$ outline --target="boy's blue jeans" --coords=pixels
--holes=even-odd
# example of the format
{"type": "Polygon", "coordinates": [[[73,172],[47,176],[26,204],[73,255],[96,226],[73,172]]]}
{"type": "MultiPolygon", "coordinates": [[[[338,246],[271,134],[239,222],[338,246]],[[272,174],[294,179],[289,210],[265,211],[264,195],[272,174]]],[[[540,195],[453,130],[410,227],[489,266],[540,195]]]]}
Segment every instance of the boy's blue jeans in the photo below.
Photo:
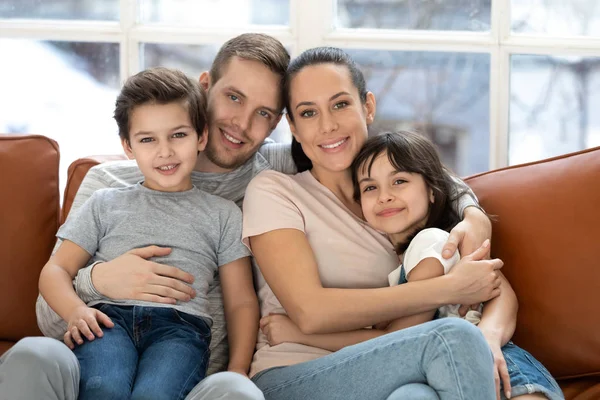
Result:
{"type": "Polygon", "coordinates": [[[197,383],[205,377],[209,358],[210,328],[203,319],[179,312],[172,308],[129,306],[119,306],[104,304],[96,306],[116,324],[113,328],[103,328],[104,336],[85,343],[75,348],[74,352],[80,364],[81,371],[79,400],[100,399],[184,399],[197,383]]]}

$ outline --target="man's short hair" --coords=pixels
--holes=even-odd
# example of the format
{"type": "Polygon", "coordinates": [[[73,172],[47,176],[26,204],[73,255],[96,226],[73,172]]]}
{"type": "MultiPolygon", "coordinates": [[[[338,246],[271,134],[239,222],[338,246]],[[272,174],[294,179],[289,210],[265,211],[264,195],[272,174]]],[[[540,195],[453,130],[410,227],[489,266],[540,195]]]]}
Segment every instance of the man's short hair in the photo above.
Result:
{"type": "Polygon", "coordinates": [[[290,55],[280,41],[266,34],[254,33],[246,33],[235,37],[226,42],[220,49],[213,62],[210,71],[211,84],[215,84],[221,77],[224,70],[232,57],[236,56],[245,60],[257,61],[264,65],[274,73],[280,77],[282,84],[284,79],[288,65],[290,61],[290,55]]]}
{"type": "Polygon", "coordinates": [[[168,104],[178,102],[187,108],[191,122],[199,137],[203,134],[207,119],[206,110],[206,96],[198,81],[191,79],[181,71],[162,67],[156,67],[144,70],[128,78],[123,86],[115,104],[114,117],[118,126],[120,138],[128,143],[130,139],[131,115],[136,107],[146,104],[168,104]]]}

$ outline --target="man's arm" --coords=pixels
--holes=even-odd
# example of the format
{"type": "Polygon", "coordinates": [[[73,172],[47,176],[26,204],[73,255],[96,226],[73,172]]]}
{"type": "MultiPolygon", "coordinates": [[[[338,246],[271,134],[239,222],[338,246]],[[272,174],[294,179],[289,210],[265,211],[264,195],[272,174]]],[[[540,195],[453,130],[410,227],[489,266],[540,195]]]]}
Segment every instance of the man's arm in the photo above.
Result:
{"type": "Polygon", "coordinates": [[[259,148],[259,152],[269,163],[273,170],[287,174],[294,174],[298,171],[291,155],[291,145],[288,143],[278,143],[268,140],[259,148]]]}
{"type": "Polygon", "coordinates": [[[257,338],[259,315],[259,306],[253,283],[253,276],[249,257],[245,257],[219,267],[219,273],[222,287],[224,307],[229,344],[229,361],[228,370],[247,375],[253,355],[257,338]]]}

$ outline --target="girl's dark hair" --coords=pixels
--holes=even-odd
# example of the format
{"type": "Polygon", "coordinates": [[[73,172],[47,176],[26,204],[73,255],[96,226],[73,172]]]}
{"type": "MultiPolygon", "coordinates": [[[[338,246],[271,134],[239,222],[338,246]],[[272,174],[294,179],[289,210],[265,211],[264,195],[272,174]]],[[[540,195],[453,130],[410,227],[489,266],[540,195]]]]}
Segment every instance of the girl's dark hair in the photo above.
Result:
{"type": "MultiPolygon", "coordinates": [[[[366,102],[367,92],[364,76],[353,59],[341,49],[332,47],[319,47],[307,50],[291,61],[287,70],[283,88],[285,105],[289,118],[293,123],[294,119],[290,104],[291,100],[290,88],[291,82],[297,73],[306,67],[323,64],[332,64],[346,67],[349,73],[353,84],[358,91],[360,99],[363,104],[366,102]]],[[[299,172],[301,172],[312,169],[313,165],[302,149],[301,145],[293,137],[291,149],[293,159],[299,172]]]]}
{"type": "MultiPolygon", "coordinates": [[[[467,191],[463,188],[458,190],[453,174],[443,165],[433,143],[422,135],[408,131],[400,131],[395,133],[386,132],[369,138],[365,143],[351,165],[351,169],[355,200],[360,202],[361,193],[358,181],[359,171],[370,173],[373,163],[380,155],[385,154],[393,167],[398,171],[420,174],[429,188],[433,190],[434,203],[430,205],[428,218],[425,225],[422,229],[431,228],[438,228],[449,232],[461,219],[458,212],[451,203],[467,191]]],[[[404,252],[410,242],[419,231],[410,235],[407,241],[396,246],[396,251],[399,255],[404,252]]]]}

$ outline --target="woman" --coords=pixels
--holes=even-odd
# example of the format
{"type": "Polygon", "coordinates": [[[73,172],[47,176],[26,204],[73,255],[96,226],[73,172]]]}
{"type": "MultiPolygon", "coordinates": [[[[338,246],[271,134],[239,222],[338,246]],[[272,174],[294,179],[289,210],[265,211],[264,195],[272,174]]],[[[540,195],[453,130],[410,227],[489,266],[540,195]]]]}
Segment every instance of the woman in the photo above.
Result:
{"type": "MultiPolygon", "coordinates": [[[[389,241],[363,221],[360,205],[353,200],[353,188],[349,167],[367,137],[367,126],[374,120],[376,105],[373,94],[365,90],[364,78],[352,60],[339,49],[321,48],[306,51],[289,65],[286,86],[287,116],[295,141],[293,149],[300,173],[291,177],[272,171],[262,172],[248,187],[244,203],[244,221],[243,236],[253,252],[260,269],[258,284],[262,316],[286,312],[305,334],[322,334],[359,329],[404,316],[435,309],[444,304],[474,304],[498,297],[503,281],[496,271],[503,265],[500,260],[482,260],[489,251],[489,246],[483,246],[465,258],[447,276],[387,288],[387,274],[397,267],[398,260],[389,241]]],[[[294,343],[285,343],[270,347],[261,333],[251,371],[253,379],[268,399],[413,399],[495,399],[494,366],[492,354],[480,330],[461,319],[444,319],[396,332],[333,352],[294,343]]],[[[495,314],[498,335],[514,328],[514,322],[506,324],[507,312],[495,314]]],[[[476,221],[480,211],[470,206],[476,221]]]]}

